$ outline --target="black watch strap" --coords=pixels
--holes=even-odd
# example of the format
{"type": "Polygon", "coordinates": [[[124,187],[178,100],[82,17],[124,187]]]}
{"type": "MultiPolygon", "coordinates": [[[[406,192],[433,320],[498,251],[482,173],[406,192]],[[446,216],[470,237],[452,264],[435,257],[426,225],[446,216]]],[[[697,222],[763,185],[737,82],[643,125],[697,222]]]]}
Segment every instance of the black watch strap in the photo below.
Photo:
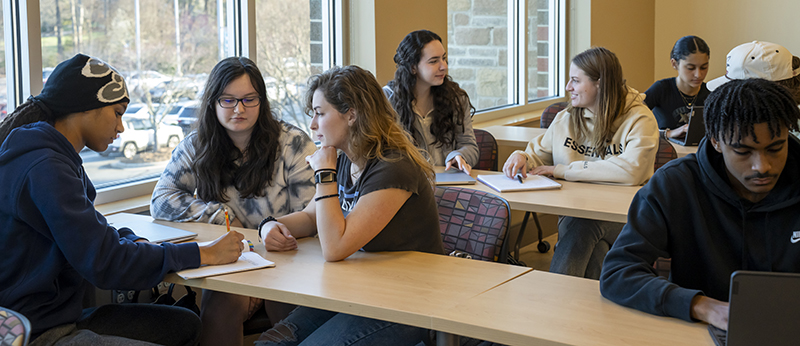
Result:
{"type": "Polygon", "coordinates": [[[268,217],[262,220],[258,226],[257,230],[258,232],[258,236],[259,242],[262,242],[262,234],[261,236],[262,227],[267,223],[273,221],[278,221],[272,216],[268,216],[268,217]]]}
{"type": "Polygon", "coordinates": [[[315,173],[315,184],[336,182],[337,178],[337,174],[335,170],[322,170],[315,173]]]}

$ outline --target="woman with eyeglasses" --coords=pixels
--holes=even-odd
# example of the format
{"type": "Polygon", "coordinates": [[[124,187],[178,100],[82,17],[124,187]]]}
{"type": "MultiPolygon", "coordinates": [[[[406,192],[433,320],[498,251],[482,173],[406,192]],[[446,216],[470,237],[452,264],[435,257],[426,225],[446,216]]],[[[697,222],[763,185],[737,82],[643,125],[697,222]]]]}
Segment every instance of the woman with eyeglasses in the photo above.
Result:
{"type": "MultiPolygon", "coordinates": [[[[316,147],[307,134],[295,126],[279,121],[272,115],[262,74],[252,60],[242,57],[230,57],[219,62],[209,75],[197,120],[197,128],[176,147],[153,192],[151,203],[151,215],[157,219],[180,222],[202,222],[224,225],[226,210],[232,226],[256,229],[267,216],[280,216],[303,210],[315,193],[313,172],[304,159],[316,151],[316,147]]],[[[204,325],[201,344],[242,344],[242,323],[263,307],[262,300],[218,292],[204,291],[201,316],[204,325]]],[[[292,309],[273,302],[266,302],[267,313],[273,321],[280,321],[282,312],[287,313],[292,309]]]]}

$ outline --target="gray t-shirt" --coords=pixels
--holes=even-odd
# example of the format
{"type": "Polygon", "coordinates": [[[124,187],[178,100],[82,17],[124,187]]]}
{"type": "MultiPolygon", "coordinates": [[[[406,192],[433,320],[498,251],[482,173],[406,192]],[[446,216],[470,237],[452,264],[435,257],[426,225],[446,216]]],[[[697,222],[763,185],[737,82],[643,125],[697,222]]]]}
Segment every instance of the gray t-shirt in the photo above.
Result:
{"type": "MultiPolygon", "coordinates": [[[[337,162],[339,202],[345,217],[350,213],[360,197],[375,191],[394,187],[413,193],[390,221],[387,226],[363,247],[364,251],[372,252],[383,251],[418,251],[439,254],[444,254],[438,219],[438,210],[433,193],[433,189],[423,172],[406,157],[394,162],[383,161],[376,159],[368,161],[359,179],[353,184],[350,178],[351,162],[345,154],[340,154],[337,162]]],[[[396,158],[401,154],[389,153],[388,158],[396,158]]]]}

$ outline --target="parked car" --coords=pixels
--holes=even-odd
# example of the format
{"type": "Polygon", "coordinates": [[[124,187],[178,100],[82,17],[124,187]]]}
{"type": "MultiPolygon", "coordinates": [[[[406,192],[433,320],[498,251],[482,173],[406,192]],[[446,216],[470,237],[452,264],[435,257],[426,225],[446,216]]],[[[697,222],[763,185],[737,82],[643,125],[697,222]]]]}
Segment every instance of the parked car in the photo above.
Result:
{"type": "Polygon", "coordinates": [[[200,106],[200,102],[192,102],[183,106],[178,114],[178,118],[177,122],[180,127],[183,131],[183,135],[188,135],[191,131],[194,123],[197,119],[198,113],[200,106]]]}
{"type": "MultiPolygon", "coordinates": [[[[112,154],[120,154],[124,157],[130,159],[140,152],[154,148],[154,130],[149,118],[140,117],[129,115],[123,115],[123,123],[126,130],[122,133],[111,143],[106,151],[99,153],[102,156],[108,156],[112,154]]],[[[159,146],[173,148],[178,145],[184,137],[182,129],[177,126],[162,123],[158,129],[158,140],[159,146]]]]}

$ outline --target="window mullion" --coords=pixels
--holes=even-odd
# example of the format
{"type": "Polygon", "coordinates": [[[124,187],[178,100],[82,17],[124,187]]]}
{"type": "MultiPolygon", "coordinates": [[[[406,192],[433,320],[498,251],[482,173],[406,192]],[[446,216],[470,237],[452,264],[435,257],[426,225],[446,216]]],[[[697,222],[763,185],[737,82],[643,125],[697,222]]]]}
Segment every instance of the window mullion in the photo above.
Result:
{"type": "Polygon", "coordinates": [[[523,105],[527,103],[528,98],[527,81],[528,76],[527,61],[527,23],[528,19],[526,14],[527,2],[522,1],[508,0],[508,52],[508,94],[509,104],[523,105]]]}
{"type": "Polygon", "coordinates": [[[229,0],[227,8],[227,35],[229,39],[227,47],[229,56],[242,56],[247,57],[257,63],[256,39],[255,0],[229,0]]]}
{"type": "Polygon", "coordinates": [[[9,113],[26,100],[28,96],[41,93],[42,81],[41,77],[42,69],[40,21],[39,16],[39,0],[3,0],[4,12],[4,32],[6,49],[5,54],[8,100],[7,108],[9,113]]]}

